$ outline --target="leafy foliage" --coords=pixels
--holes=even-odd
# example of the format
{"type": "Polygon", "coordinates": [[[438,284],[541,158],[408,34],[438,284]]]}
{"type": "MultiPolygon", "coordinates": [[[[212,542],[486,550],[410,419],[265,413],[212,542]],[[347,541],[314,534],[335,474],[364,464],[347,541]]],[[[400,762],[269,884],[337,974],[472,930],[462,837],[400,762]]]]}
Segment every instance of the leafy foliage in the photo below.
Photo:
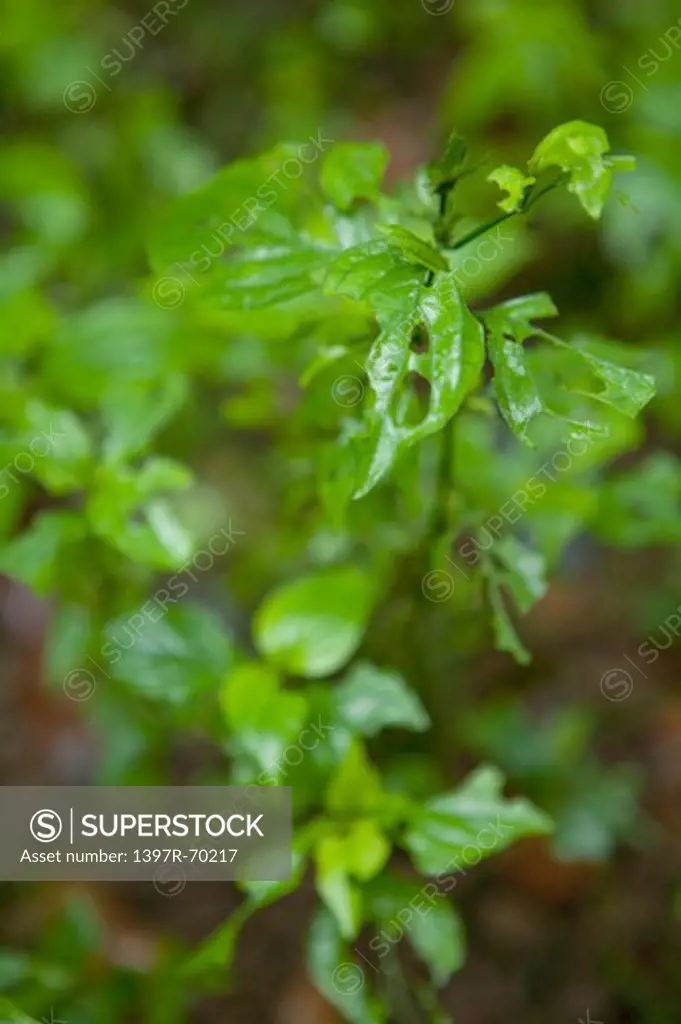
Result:
{"type": "MultiPolygon", "coordinates": [[[[42,217],[9,160],[1,185],[15,195],[28,230],[44,232],[43,249],[19,248],[19,268],[5,275],[7,332],[2,445],[8,462],[0,569],[60,605],[48,659],[55,675],[92,660],[110,685],[97,701],[97,727],[111,738],[101,775],[108,783],[154,778],[149,750],[164,749],[175,727],[206,733],[226,754],[219,781],[293,785],[296,808],[295,869],[290,884],[243,884],[243,903],[194,956],[184,975],[198,985],[230,965],[240,929],[256,910],[289,894],[311,867],[320,904],[310,928],[308,962],[314,983],[350,1022],[384,1022],[390,1012],[377,988],[338,984],[338,969],[356,966],[352,947],[366,931],[375,942],[435,877],[466,870],[524,837],[550,834],[551,818],[526,798],[505,796],[502,771],[484,765],[453,788],[431,776],[412,791],[388,751],[395,729],[418,738],[435,726],[424,664],[397,671],[402,634],[431,613],[424,584],[433,552],[452,553],[459,532],[482,530],[538,468],[529,462],[575,440],[586,445],[584,470],[598,472],[611,456],[636,445],[635,420],[654,396],[653,377],[631,362],[627,348],[583,333],[563,341],[535,324],[559,314],[550,296],[538,292],[491,305],[474,303],[459,260],[505,221],[524,222],[546,194],[565,186],[592,219],[600,216],[616,171],[629,168],[627,159],[611,157],[604,129],[577,120],[553,129],[537,146],[524,171],[505,163],[485,175],[455,132],[441,155],[392,195],[383,186],[389,155],[381,143],[285,143],[208,175],[206,166],[154,208],[148,248],[151,275],[135,296],[101,297],[107,269],[90,268],[94,280],[81,309],[55,309],[49,282],[58,256],[68,261],[88,208],[87,188],[70,164],[29,148],[42,217]],[[286,470],[277,483],[288,528],[274,539],[259,529],[257,503],[248,506],[247,555],[235,546],[238,605],[255,607],[251,630],[225,626],[209,608],[198,560],[210,545],[230,495],[203,492],[194,472],[212,410],[205,381],[227,393],[219,415],[234,429],[270,437],[286,470]],[[506,192],[489,218],[465,230],[459,183],[480,178],[506,192]],[[53,503],[19,526],[37,490],[53,503]],[[393,600],[407,611],[400,627],[380,619],[393,600]],[[300,381],[293,400],[277,378],[300,381]]],[[[655,461],[604,485],[602,507],[582,501],[571,471],[542,485],[546,509],[530,507],[521,529],[504,513],[507,533],[476,559],[458,600],[490,631],[497,647],[525,665],[531,658],[515,623],[547,592],[547,570],[585,522],[625,545],[678,536],[673,515],[679,473],[655,461]],[[664,516],[631,526],[642,480],[661,483],[671,496],[664,516]],[[550,506],[552,486],[564,515],[560,522],[550,506]],[[604,507],[615,526],[603,527],[604,507]]],[[[439,989],[465,960],[465,928],[453,904],[440,893],[428,914],[416,915],[406,937],[439,989]]],[[[616,779],[609,788],[625,806],[630,790],[616,779]]],[[[0,1000],[2,1019],[31,1020],[0,1000]]],[[[594,837],[591,851],[608,849],[610,831],[594,837]]],[[[569,813],[564,808],[562,843],[570,849],[569,813]]]]}

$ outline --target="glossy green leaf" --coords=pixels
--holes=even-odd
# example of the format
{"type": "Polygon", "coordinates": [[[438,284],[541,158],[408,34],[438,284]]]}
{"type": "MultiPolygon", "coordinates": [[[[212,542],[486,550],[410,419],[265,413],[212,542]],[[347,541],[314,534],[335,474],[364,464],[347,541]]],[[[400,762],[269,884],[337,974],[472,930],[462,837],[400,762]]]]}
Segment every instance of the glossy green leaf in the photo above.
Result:
{"type": "Polygon", "coordinates": [[[389,243],[395,245],[410,263],[424,267],[434,272],[441,271],[449,271],[449,264],[438,250],[412,232],[398,225],[386,225],[381,227],[381,232],[387,236],[389,243]]]}
{"type": "Polygon", "coordinates": [[[488,176],[487,180],[498,185],[502,191],[507,192],[507,196],[496,204],[504,211],[510,214],[520,209],[526,190],[536,179],[532,176],[527,176],[517,168],[507,165],[502,165],[494,169],[488,176]]]}
{"type": "MultiPolygon", "coordinates": [[[[400,452],[443,428],[460,406],[477,381],[484,361],[483,327],[460,299],[453,274],[440,274],[432,287],[421,287],[412,279],[402,276],[403,287],[399,290],[390,287],[391,279],[404,274],[404,266],[397,262],[371,282],[376,266],[367,277],[363,294],[373,305],[381,330],[371,349],[366,365],[369,380],[375,399],[366,419],[372,451],[355,492],[355,498],[363,497],[389,472],[400,452]],[[427,410],[419,422],[410,425],[406,419],[408,407],[404,400],[411,392],[404,390],[405,378],[411,370],[429,381],[430,391],[427,410]],[[412,352],[410,347],[414,327],[422,324],[428,339],[426,352],[412,352]]],[[[361,258],[354,270],[356,276],[362,273],[361,258]]]]}
{"type": "Polygon", "coordinates": [[[237,246],[255,246],[276,240],[293,242],[298,236],[290,221],[301,201],[301,195],[308,191],[309,183],[305,176],[288,176],[283,172],[286,160],[298,159],[298,147],[292,144],[281,144],[255,158],[239,160],[223,168],[201,187],[186,195],[174,200],[157,220],[149,241],[149,254],[152,267],[160,275],[175,274],[188,287],[192,278],[200,285],[212,273],[218,273],[218,264],[224,254],[237,246]]]}
{"type": "Polygon", "coordinates": [[[399,727],[415,731],[425,731],[431,723],[417,695],[412,692],[399,673],[380,669],[368,663],[359,663],[353,667],[345,678],[334,690],[335,705],[339,716],[352,730],[366,736],[372,736],[384,728],[399,727]]]}
{"type": "Polygon", "coordinates": [[[612,182],[613,172],[603,155],[611,148],[605,131],[598,126],[581,121],[572,121],[554,128],[538,145],[528,165],[532,174],[536,176],[551,166],[558,166],[569,175],[568,190],[575,194],[586,211],[593,219],[600,216],[612,182]]]}
{"type": "Polygon", "coordinates": [[[331,674],[343,666],[359,646],[371,612],[375,594],[375,582],[367,573],[351,566],[338,566],[281,586],[268,595],[257,612],[254,625],[254,640],[261,654],[286,671],[308,677],[318,677],[331,674]]]}
{"type": "Polygon", "coordinates": [[[494,369],[493,387],[495,396],[502,414],[511,429],[524,443],[529,443],[527,431],[531,423],[545,408],[534,379],[526,365],[523,345],[513,337],[509,337],[495,325],[489,329],[488,342],[488,350],[494,369]]]}
{"type": "Polygon", "coordinates": [[[596,346],[578,339],[572,346],[586,361],[594,373],[604,385],[601,391],[590,396],[631,418],[635,418],[654,396],[656,389],[655,379],[651,375],[637,371],[611,361],[602,357],[596,346]]]}
{"type": "Polygon", "coordinates": [[[315,272],[320,273],[335,255],[333,251],[320,248],[297,246],[260,246],[255,248],[240,251],[224,261],[222,279],[217,295],[221,304],[233,310],[249,310],[279,305],[312,291],[315,287],[315,272]]]}
{"type": "Polygon", "coordinates": [[[493,388],[500,410],[509,426],[524,443],[529,443],[528,428],[532,422],[545,408],[535,380],[526,363],[523,343],[534,331],[530,319],[555,316],[557,311],[549,296],[544,293],[538,293],[533,295],[523,296],[494,307],[483,314],[484,321],[488,328],[488,349],[494,370],[493,388]]]}

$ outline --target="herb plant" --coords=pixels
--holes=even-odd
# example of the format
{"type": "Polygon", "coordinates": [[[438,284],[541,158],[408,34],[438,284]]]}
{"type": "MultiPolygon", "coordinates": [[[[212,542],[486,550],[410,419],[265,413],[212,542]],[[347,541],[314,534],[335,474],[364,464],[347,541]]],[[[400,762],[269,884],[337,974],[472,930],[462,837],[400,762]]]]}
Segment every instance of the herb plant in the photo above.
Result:
{"type": "Polygon", "coordinates": [[[148,248],[153,273],[135,296],[101,300],[58,318],[47,299],[22,317],[21,295],[4,377],[5,531],[0,570],[56,601],[48,654],[50,679],[78,699],[85,693],[93,727],[109,737],[97,781],[122,784],[159,781],[158,757],[178,729],[208,736],[226,757],[191,781],[292,786],[296,818],[293,875],[288,883],[243,883],[244,903],[182,966],[179,975],[191,992],[225,977],[241,927],[252,914],[313,877],[319,904],[309,929],[308,966],[315,984],[350,1022],[388,1021],[403,996],[401,938],[427,967],[430,983],[408,982],[408,998],[437,1020],[437,992],[465,960],[464,926],[450,897],[460,875],[524,837],[551,833],[551,817],[525,798],[505,795],[503,772],[485,763],[454,784],[443,778],[436,756],[457,740],[450,706],[428,683],[435,666],[462,670],[466,655],[490,642],[525,665],[530,657],[517,621],[546,593],[546,580],[579,528],[599,513],[588,497],[610,459],[636,442],[629,425],[652,398],[655,384],[628,349],[606,339],[545,329],[559,311],[543,291],[513,296],[490,306],[479,292],[478,267],[502,258],[516,225],[564,190],[593,220],[600,217],[616,172],[632,169],[631,158],[611,155],[604,130],[577,120],[550,131],[522,169],[505,165],[487,172],[454,134],[440,157],[390,194],[382,186],[389,156],[382,145],[313,139],[226,166],[202,187],[155,211],[148,248]],[[253,451],[252,473],[270,476],[282,528],[273,537],[231,497],[228,464],[223,508],[191,471],[214,414],[253,451]],[[227,627],[211,608],[204,581],[224,564],[230,607],[254,609],[250,626],[236,611],[227,627]],[[487,220],[466,211],[467,186],[474,175],[485,175],[496,211],[487,220]],[[394,730],[408,731],[412,762],[393,755],[394,730]],[[48,498],[35,508],[36,483],[48,498]]]}

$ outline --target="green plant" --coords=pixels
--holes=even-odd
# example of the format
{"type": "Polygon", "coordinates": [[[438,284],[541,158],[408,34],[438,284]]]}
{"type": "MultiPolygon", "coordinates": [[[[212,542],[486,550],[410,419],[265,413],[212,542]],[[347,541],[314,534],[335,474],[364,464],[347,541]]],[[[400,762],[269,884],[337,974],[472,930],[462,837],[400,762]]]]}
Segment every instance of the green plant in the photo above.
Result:
{"type": "MultiPolygon", "coordinates": [[[[486,177],[506,193],[495,216],[475,226],[464,215],[467,183],[479,170],[455,134],[442,156],[389,196],[381,188],[388,155],[380,144],[329,143],[321,136],[302,147],[287,144],[224,168],[203,187],[158,212],[149,247],[154,276],[142,296],[96,302],[53,327],[41,306],[14,345],[6,374],[15,394],[6,409],[6,454],[17,470],[6,485],[8,535],[35,480],[55,501],[0,550],[0,570],[59,600],[50,649],[50,676],[75,688],[105,676],[92,714],[111,739],[100,777],[107,782],[156,781],[156,755],[176,727],[202,730],[229,755],[217,781],[292,785],[297,824],[291,883],[245,884],[242,908],[183,966],[183,977],[204,985],[231,959],[239,928],[252,913],[295,888],[311,863],[321,903],[310,930],[309,965],[316,984],[350,1021],[385,1021],[401,991],[396,943],[403,933],[429,969],[432,987],[442,986],[463,961],[463,927],[448,896],[462,871],[524,836],[550,833],[550,818],[527,800],[504,796],[502,772],[486,764],[449,790],[418,736],[433,727],[434,744],[446,745],[449,733],[440,699],[429,690],[429,672],[442,638],[461,655],[486,642],[489,619],[495,644],[524,664],[530,658],[515,623],[546,591],[546,575],[578,528],[598,511],[584,505],[574,475],[597,481],[607,460],[635,442],[629,424],[654,395],[653,381],[627,349],[598,337],[559,338],[534,323],[558,315],[548,294],[522,295],[486,308],[472,301],[467,259],[489,262],[515,235],[501,236],[549,193],[566,188],[593,219],[600,215],[616,171],[631,169],[630,158],[609,156],[606,133],[591,124],[572,122],[555,129],[538,145],[525,170],[502,165],[486,177]],[[245,432],[280,501],[276,536],[268,536],[255,519],[226,527],[222,508],[199,500],[189,467],[205,435],[216,384],[229,430],[245,432]],[[197,550],[208,541],[210,564],[230,552],[230,595],[240,607],[256,605],[251,640],[229,632],[189,591],[200,584],[197,550]],[[410,730],[424,771],[412,773],[391,754],[388,729],[410,730]],[[364,928],[378,981],[375,987],[350,964],[364,928]],[[550,457],[554,472],[537,479],[536,461],[550,457]],[[176,574],[154,591],[158,571],[176,574]],[[23,452],[32,452],[30,468],[15,465],[23,452]],[[565,448],[570,466],[552,464],[565,448]],[[263,438],[276,457],[262,457],[263,438]]],[[[432,1009],[434,992],[417,986],[416,998],[432,1009]]]]}

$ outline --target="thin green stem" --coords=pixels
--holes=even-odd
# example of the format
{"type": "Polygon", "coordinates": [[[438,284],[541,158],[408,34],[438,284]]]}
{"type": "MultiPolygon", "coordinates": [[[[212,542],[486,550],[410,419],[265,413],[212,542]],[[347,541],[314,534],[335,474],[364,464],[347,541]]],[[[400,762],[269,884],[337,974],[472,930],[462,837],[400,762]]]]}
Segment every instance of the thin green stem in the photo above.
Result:
{"type": "Polygon", "coordinates": [[[449,247],[449,251],[458,250],[500,224],[513,217],[527,213],[535,205],[538,200],[563,183],[563,176],[534,195],[530,192],[526,200],[518,210],[501,214],[468,233],[449,247]]]}
{"type": "Polygon", "coordinates": [[[575,352],[574,348],[562,339],[542,329],[535,326],[533,329],[535,334],[536,335],[558,346],[569,350],[575,352]]]}
{"type": "Polygon", "coordinates": [[[487,222],[473,230],[449,247],[449,251],[458,250],[473,241],[493,228],[516,215],[516,211],[502,214],[487,222]]]}

